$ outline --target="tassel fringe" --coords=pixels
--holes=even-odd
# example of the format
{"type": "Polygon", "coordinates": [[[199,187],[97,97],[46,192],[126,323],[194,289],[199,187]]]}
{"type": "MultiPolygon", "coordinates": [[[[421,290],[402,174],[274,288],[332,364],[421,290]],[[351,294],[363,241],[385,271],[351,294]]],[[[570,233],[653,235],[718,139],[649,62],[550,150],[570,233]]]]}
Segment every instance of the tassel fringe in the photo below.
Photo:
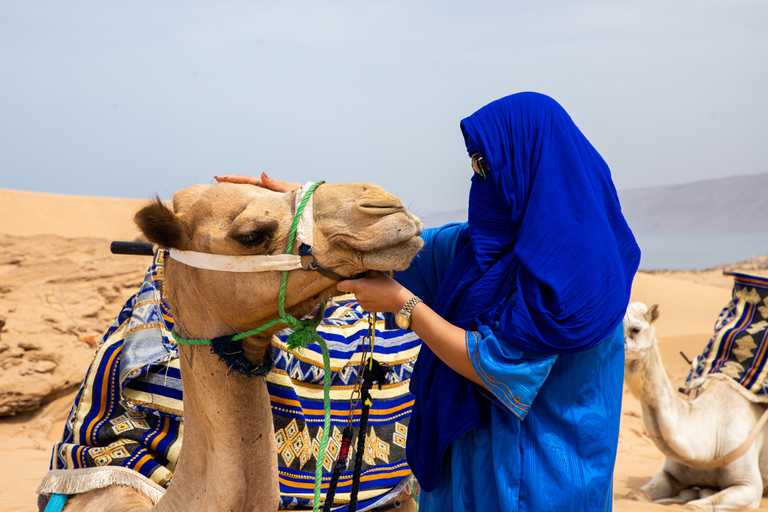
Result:
{"type": "Polygon", "coordinates": [[[90,468],[67,470],[50,470],[34,491],[38,494],[63,494],[68,495],[79,494],[113,485],[121,485],[130,486],[149,497],[155,505],[165,493],[165,489],[137,472],[123,467],[103,467],[99,468],[90,468]]]}

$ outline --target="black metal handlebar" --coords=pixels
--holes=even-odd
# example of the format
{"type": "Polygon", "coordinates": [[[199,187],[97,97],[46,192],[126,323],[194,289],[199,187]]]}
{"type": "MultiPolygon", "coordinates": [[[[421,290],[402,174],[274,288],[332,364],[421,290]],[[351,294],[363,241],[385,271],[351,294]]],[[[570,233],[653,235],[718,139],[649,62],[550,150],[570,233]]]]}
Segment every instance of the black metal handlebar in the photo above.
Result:
{"type": "Polygon", "coordinates": [[[154,244],[146,242],[137,242],[113,241],[110,246],[110,253],[124,255],[131,255],[154,256],[154,244]]]}

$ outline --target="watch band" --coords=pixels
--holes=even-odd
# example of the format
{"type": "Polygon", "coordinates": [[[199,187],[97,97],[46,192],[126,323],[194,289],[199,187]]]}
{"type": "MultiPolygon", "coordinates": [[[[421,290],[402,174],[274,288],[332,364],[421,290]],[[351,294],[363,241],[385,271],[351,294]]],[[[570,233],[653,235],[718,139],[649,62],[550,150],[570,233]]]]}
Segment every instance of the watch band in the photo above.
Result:
{"type": "Polygon", "coordinates": [[[420,303],[418,302],[424,302],[417,296],[413,296],[409,301],[408,300],[403,308],[404,313],[410,316],[411,313],[416,304],[420,303]]]}
{"type": "Polygon", "coordinates": [[[412,296],[406,303],[403,307],[395,316],[395,321],[399,328],[404,329],[410,329],[411,319],[411,313],[416,304],[423,301],[417,296],[412,296]]]}

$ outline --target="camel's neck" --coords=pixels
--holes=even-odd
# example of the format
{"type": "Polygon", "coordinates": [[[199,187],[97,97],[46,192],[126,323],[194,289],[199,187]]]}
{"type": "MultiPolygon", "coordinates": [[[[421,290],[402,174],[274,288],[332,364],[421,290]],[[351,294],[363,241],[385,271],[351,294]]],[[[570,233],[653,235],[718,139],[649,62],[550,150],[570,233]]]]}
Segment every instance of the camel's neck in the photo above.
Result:
{"type": "Polygon", "coordinates": [[[269,396],[264,378],[259,377],[247,379],[236,374],[228,375],[224,364],[205,346],[179,346],[184,396],[183,442],[178,464],[170,487],[156,508],[163,511],[190,510],[275,511],[278,506],[277,457],[269,396]]]}
{"type": "Polygon", "coordinates": [[[685,430],[683,426],[689,417],[690,406],[687,402],[681,399],[673,388],[667,375],[657,346],[655,344],[644,356],[638,359],[627,359],[625,365],[625,379],[632,393],[642,404],[644,423],[651,437],[659,449],[669,456],[679,455],[681,448],[680,442],[684,441],[681,437],[685,430]]]}

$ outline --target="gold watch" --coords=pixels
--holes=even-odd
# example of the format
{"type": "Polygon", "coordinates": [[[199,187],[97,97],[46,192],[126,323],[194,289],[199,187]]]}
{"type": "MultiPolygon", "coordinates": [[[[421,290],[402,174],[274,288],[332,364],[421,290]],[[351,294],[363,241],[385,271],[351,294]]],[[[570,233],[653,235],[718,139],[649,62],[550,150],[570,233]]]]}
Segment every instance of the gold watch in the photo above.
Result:
{"type": "Polygon", "coordinates": [[[411,321],[411,313],[416,304],[423,301],[418,296],[414,296],[409,299],[403,307],[395,316],[395,322],[397,326],[401,329],[405,330],[410,329],[411,321]]]}

